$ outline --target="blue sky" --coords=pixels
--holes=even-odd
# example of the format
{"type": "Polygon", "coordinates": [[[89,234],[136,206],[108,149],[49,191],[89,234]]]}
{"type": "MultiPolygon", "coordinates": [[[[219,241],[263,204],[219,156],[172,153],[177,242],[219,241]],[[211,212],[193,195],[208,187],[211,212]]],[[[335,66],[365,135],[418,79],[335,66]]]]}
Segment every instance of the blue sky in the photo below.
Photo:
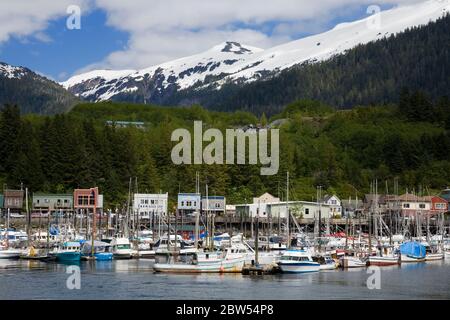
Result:
{"type": "Polygon", "coordinates": [[[14,38],[0,46],[0,60],[13,65],[19,65],[24,66],[57,80],[65,79],[77,70],[96,61],[100,61],[111,52],[121,49],[126,46],[128,38],[127,33],[105,25],[105,12],[99,10],[95,10],[81,20],[82,25],[81,29],[68,30],[66,26],[66,17],[51,22],[49,28],[44,32],[50,37],[50,41],[42,41],[32,37],[28,37],[24,39],[14,38]]]}
{"type": "MultiPolygon", "coordinates": [[[[140,68],[203,51],[224,40],[235,40],[265,48],[327,30],[342,22],[356,20],[367,16],[367,5],[360,4],[343,6],[320,15],[298,13],[298,19],[290,13],[274,15],[273,19],[262,11],[261,16],[243,15],[242,21],[231,17],[221,23],[208,22],[200,23],[186,19],[170,21],[166,19],[158,20],[158,12],[149,15],[148,21],[140,16],[139,8],[114,6],[104,1],[103,7],[91,6],[81,18],[81,30],[67,30],[66,25],[67,14],[61,14],[56,17],[43,17],[45,24],[25,32],[11,31],[4,40],[0,39],[0,61],[15,65],[25,66],[58,81],[65,80],[74,73],[99,67],[119,69],[124,68],[140,68]],[[178,41],[184,37],[187,41],[178,41]]],[[[390,8],[392,3],[379,6],[383,9],[390,8]]],[[[171,11],[169,7],[161,9],[169,15],[171,11]]]]}

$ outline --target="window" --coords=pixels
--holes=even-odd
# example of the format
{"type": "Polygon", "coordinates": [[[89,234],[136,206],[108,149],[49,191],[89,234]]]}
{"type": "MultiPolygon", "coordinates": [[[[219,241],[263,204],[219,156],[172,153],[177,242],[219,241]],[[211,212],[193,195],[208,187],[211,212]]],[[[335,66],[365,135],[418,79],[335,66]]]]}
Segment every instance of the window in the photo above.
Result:
{"type": "Polygon", "coordinates": [[[425,209],[425,204],[421,203],[420,205],[419,203],[419,208],[421,209],[425,209]]]}
{"type": "Polygon", "coordinates": [[[403,208],[407,209],[410,208],[410,204],[409,203],[405,203],[404,205],[403,203],[403,208]]]}
{"type": "Polygon", "coordinates": [[[436,203],[435,205],[436,209],[446,209],[446,205],[443,203],[436,203]]]}
{"type": "Polygon", "coordinates": [[[181,206],[184,206],[184,201],[181,201],[181,206]]]}
{"type": "Polygon", "coordinates": [[[309,208],[305,208],[305,215],[309,215],[309,208]]]}

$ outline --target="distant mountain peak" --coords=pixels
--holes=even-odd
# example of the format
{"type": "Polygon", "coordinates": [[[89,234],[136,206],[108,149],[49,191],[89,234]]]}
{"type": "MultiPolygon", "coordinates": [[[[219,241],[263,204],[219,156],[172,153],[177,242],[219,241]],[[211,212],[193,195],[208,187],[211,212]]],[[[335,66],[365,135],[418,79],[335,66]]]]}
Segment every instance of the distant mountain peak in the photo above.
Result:
{"type": "Polygon", "coordinates": [[[240,43],[236,42],[226,42],[225,46],[223,47],[222,52],[232,52],[236,54],[242,54],[252,52],[252,51],[242,46],[240,43]]]}
{"type": "Polygon", "coordinates": [[[14,66],[1,62],[0,63],[0,75],[10,79],[19,79],[26,75],[28,73],[28,69],[21,67],[14,66]]]}

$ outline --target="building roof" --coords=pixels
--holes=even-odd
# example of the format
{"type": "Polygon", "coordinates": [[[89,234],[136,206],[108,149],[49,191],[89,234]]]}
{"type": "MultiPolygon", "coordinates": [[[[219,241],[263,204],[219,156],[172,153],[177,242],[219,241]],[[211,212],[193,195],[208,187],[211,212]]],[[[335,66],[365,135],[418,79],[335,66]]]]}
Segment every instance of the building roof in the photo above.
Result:
{"type": "Polygon", "coordinates": [[[209,201],[209,199],[214,200],[225,200],[225,197],[223,196],[207,196],[209,197],[203,196],[202,199],[204,200],[208,199],[209,201]]]}
{"type": "Polygon", "coordinates": [[[322,202],[327,202],[334,197],[340,201],[339,197],[338,197],[335,195],[325,195],[322,200],[322,202]]]}
{"type": "Polygon", "coordinates": [[[57,194],[39,193],[33,193],[33,197],[44,197],[53,198],[68,197],[72,197],[73,199],[73,194],[61,194],[63,193],[57,194]]]}

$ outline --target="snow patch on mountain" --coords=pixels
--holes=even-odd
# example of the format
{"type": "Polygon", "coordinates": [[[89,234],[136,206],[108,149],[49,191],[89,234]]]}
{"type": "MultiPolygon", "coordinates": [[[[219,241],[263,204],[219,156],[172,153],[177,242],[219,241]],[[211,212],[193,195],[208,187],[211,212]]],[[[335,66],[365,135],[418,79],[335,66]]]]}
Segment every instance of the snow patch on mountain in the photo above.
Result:
{"type": "Polygon", "coordinates": [[[0,76],[3,76],[10,79],[20,79],[25,76],[28,72],[25,68],[12,66],[5,63],[0,63],[0,76]]]}
{"type": "Polygon", "coordinates": [[[424,25],[441,17],[450,12],[450,0],[427,0],[419,3],[397,7],[393,9],[381,12],[377,17],[372,16],[358,21],[342,23],[324,33],[308,37],[281,45],[265,50],[230,41],[222,43],[205,52],[165,63],[140,70],[124,70],[120,71],[104,70],[97,70],[75,76],[61,84],[76,95],[92,101],[108,100],[120,96],[140,93],[144,102],[150,100],[157,95],[171,94],[175,91],[192,88],[202,88],[210,86],[220,89],[226,82],[245,83],[263,79],[293,66],[307,62],[312,63],[329,59],[336,55],[341,54],[359,45],[367,43],[402,32],[409,28],[424,25]]]}

